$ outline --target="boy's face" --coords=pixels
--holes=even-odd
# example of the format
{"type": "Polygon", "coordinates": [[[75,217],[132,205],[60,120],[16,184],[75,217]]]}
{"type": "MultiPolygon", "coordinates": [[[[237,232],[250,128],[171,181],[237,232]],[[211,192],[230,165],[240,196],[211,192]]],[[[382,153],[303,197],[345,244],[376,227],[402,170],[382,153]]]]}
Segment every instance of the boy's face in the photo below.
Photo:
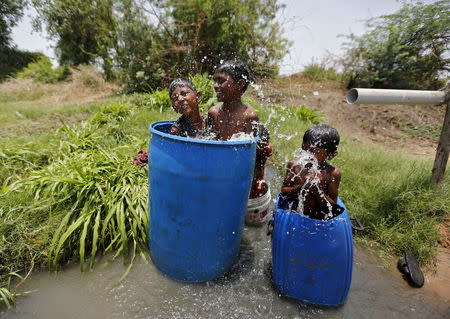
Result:
{"type": "Polygon", "coordinates": [[[195,92],[187,86],[179,86],[174,89],[170,97],[172,102],[173,107],[176,112],[184,115],[188,115],[198,109],[198,103],[200,100],[200,94],[195,92]]]}
{"type": "Polygon", "coordinates": [[[231,75],[225,72],[216,72],[213,77],[214,81],[214,89],[217,95],[218,100],[222,102],[230,102],[239,99],[242,94],[242,87],[241,83],[234,81],[231,75]]]}
{"type": "Polygon", "coordinates": [[[328,159],[332,159],[336,154],[336,152],[332,153],[332,154],[327,151],[326,149],[319,147],[313,145],[309,143],[303,143],[302,145],[302,149],[307,151],[313,154],[319,163],[323,163],[324,161],[328,159]]]}

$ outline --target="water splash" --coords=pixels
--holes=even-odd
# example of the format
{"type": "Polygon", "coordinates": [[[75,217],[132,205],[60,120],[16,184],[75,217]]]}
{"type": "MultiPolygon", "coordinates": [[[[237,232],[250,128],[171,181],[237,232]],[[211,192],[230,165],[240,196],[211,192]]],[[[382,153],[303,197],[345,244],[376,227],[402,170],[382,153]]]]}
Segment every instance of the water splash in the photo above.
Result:
{"type": "Polygon", "coordinates": [[[293,181],[297,178],[306,178],[298,193],[298,206],[296,212],[303,215],[305,202],[311,190],[317,191],[320,197],[324,198],[329,212],[323,217],[323,220],[327,220],[333,217],[333,212],[331,203],[325,198],[325,192],[321,189],[320,184],[321,168],[314,154],[306,150],[299,148],[294,152],[295,160],[291,169],[291,173],[293,174],[292,181],[293,181]],[[296,168],[301,168],[298,172],[293,171],[296,168]]]}

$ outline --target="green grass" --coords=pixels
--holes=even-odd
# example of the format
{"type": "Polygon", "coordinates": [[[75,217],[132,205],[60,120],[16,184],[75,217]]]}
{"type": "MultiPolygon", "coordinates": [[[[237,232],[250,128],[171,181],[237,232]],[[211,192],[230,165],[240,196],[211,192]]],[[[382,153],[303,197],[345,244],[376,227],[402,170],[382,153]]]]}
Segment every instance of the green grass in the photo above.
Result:
{"type": "MultiPolygon", "coordinates": [[[[165,98],[159,93],[152,95],[137,95],[116,98],[92,105],[78,106],[93,113],[86,121],[54,125],[59,128],[32,134],[12,133],[0,139],[0,252],[0,280],[4,287],[0,299],[12,303],[14,287],[7,287],[11,273],[46,267],[56,269],[68,261],[79,261],[82,269],[86,264],[92,268],[96,254],[112,250],[116,256],[121,255],[130,265],[138,253],[145,259],[148,224],[147,199],[147,169],[135,166],[131,161],[138,150],[148,148],[148,124],[155,121],[178,118],[177,114],[163,104],[159,105],[159,98],[164,102],[165,98]]],[[[436,227],[450,210],[449,175],[440,189],[429,186],[432,162],[415,160],[396,152],[388,152],[344,139],[333,163],[343,170],[340,194],[352,215],[361,218],[368,230],[356,235],[361,239],[376,244],[389,254],[399,254],[405,248],[411,250],[423,264],[430,264],[435,256],[438,236],[436,227]]],[[[324,120],[323,116],[305,107],[288,108],[277,105],[261,105],[247,98],[245,102],[257,109],[262,122],[266,122],[271,133],[271,142],[275,151],[269,161],[282,178],[287,161],[301,144],[303,132],[309,127],[324,120]]],[[[45,123],[49,113],[56,115],[66,112],[56,105],[47,110],[40,110],[36,120],[45,123]]],[[[17,124],[27,120],[17,119],[17,124]]],[[[0,123],[8,121],[4,116],[0,123]]],[[[9,112],[17,110],[13,107],[9,112]]]]}
{"type": "Polygon", "coordinates": [[[433,140],[438,141],[441,133],[442,127],[442,125],[434,124],[417,124],[409,123],[409,122],[401,126],[401,130],[407,134],[413,137],[420,137],[429,138],[433,140]]]}
{"type": "Polygon", "coordinates": [[[450,213],[450,198],[448,194],[450,183],[448,171],[443,184],[438,187],[433,187],[430,183],[432,161],[415,160],[398,152],[388,152],[375,148],[344,140],[340,148],[340,153],[333,162],[343,169],[343,178],[341,188],[341,196],[348,206],[351,215],[361,218],[366,226],[366,232],[360,235],[367,239],[375,241],[385,252],[395,255],[401,254],[404,249],[408,249],[420,260],[423,265],[431,263],[435,257],[439,237],[437,227],[444,217],[450,213]]]}

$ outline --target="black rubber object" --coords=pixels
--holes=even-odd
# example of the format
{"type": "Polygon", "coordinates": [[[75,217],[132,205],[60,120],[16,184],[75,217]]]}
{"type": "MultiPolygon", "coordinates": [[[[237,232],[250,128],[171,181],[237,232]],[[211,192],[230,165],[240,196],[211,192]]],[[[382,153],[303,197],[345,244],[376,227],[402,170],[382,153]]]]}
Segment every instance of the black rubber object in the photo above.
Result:
{"type": "Polygon", "coordinates": [[[424,284],[424,277],[417,260],[412,254],[412,253],[405,249],[403,256],[399,260],[397,264],[399,270],[404,274],[404,278],[408,280],[411,285],[418,288],[422,287],[424,284]]]}
{"type": "Polygon", "coordinates": [[[364,231],[365,229],[365,228],[361,221],[358,217],[350,217],[351,226],[353,230],[360,231],[364,231]],[[355,223],[355,224],[353,223],[354,221],[355,223]]]}

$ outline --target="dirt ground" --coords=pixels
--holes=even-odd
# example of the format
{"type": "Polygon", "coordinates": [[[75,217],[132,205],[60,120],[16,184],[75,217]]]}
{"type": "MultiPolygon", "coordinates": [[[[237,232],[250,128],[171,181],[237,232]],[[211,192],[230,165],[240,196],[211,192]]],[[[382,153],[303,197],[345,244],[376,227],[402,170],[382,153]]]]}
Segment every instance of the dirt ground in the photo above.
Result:
{"type": "MultiPolygon", "coordinates": [[[[414,156],[433,160],[436,152],[437,144],[447,106],[401,105],[355,105],[346,103],[346,91],[334,83],[313,82],[299,75],[293,75],[263,84],[264,100],[288,106],[299,106],[303,104],[308,107],[323,113],[328,123],[337,129],[345,137],[367,144],[375,144],[387,150],[399,150],[414,156]]],[[[425,273],[426,282],[423,289],[439,296],[450,302],[449,290],[450,286],[450,218],[441,227],[441,237],[436,270],[433,272],[429,271],[425,273]]],[[[394,269],[397,260],[393,260],[392,265],[394,269]]]]}
{"type": "Polygon", "coordinates": [[[346,91],[334,83],[313,82],[300,76],[295,75],[279,79],[267,85],[263,85],[263,90],[266,100],[284,105],[293,106],[305,105],[324,114],[329,124],[337,128],[340,133],[348,138],[360,141],[366,144],[374,143],[387,149],[394,149],[403,151],[412,155],[427,158],[434,158],[438,138],[445,114],[446,106],[402,105],[363,105],[347,104],[346,99],[346,91]]]}

